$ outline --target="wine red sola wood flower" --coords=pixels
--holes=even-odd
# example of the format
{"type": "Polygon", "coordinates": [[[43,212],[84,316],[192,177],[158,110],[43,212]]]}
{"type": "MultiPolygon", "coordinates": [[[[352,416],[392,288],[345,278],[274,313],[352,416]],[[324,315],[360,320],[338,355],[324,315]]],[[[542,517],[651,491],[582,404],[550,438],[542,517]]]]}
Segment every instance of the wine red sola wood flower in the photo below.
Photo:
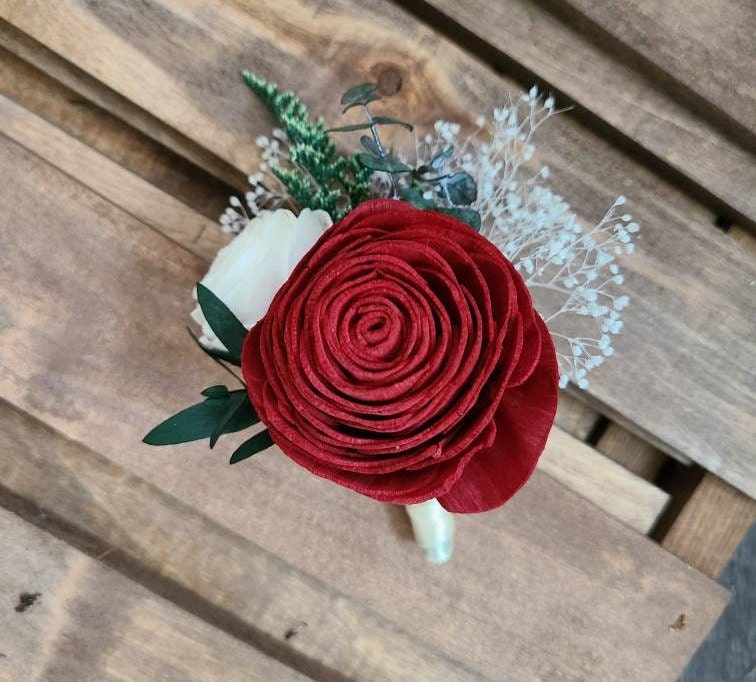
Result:
{"type": "Polygon", "coordinates": [[[556,411],[558,374],[554,345],[520,275],[500,251],[466,224],[441,212],[420,210],[401,200],[366,200],[322,235],[276,294],[265,316],[247,333],[240,362],[251,403],[274,441],[287,456],[313,473],[382,502],[411,505],[435,498],[452,512],[484,512],[505,503],[530,477],[542,452],[556,411]]]}

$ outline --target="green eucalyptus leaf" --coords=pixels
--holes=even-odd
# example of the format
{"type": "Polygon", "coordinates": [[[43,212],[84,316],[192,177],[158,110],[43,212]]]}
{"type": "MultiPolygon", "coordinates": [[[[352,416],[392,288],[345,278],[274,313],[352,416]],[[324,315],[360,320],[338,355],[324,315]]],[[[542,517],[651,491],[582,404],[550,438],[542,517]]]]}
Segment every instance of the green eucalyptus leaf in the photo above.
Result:
{"type": "Polygon", "coordinates": [[[414,187],[407,187],[399,189],[399,194],[400,198],[418,208],[425,210],[436,210],[436,205],[434,201],[424,198],[422,191],[414,187]]]}
{"type": "Polygon", "coordinates": [[[356,155],[359,162],[364,166],[372,170],[392,173],[409,172],[413,169],[392,156],[377,158],[369,154],[361,153],[356,155]]]}
{"type": "Polygon", "coordinates": [[[325,131],[329,133],[340,132],[351,132],[353,131],[371,129],[371,124],[367,122],[363,122],[365,123],[352,124],[331,128],[325,131]]]}
{"type": "Polygon", "coordinates": [[[239,446],[232,455],[229,461],[230,464],[234,464],[243,460],[255,454],[272,446],[274,443],[267,429],[256,434],[239,446]]]}
{"type": "Polygon", "coordinates": [[[345,111],[355,106],[362,106],[381,98],[377,92],[375,83],[362,83],[348,89],[342,96],[340,102],[345,111]]]}
{"type": "Polygon", "coordinates": [[[219,349],[205,347],[200,341],[198,337],[190,327],[186,327],[188,332],[192,338],[202,351],[206,353],[208,356],[217,361],[223,361],[240,367],[240,361],[232,357],[228,351],[219,349]]]}
{"type": "Polygon", "coordinates": [[[213,385],[203,390],[200,394],[208,398],[225,398],[228,396],[229,392],[228,388],[224,385],[213,385]]]}
{"type": "Polygon", "coordinates": [[[472,176],[468,173],[461,171],[454,174],[441,182],[451,203],[458,206],[463,205],[468,205],[474,202],[477,197],[477,186],[472,176]]]}
{"type": "Polygon", "coordinates": [[[451,157],[454,151],[454,147],[449,147],[438,154],[431,160],[430,164],[433,169],[437,171],[443,168],[445,164],[451,157]]]}
{"type": "Polygon", "coordinates": [[[476,232],[480,232],[481,228],[481,220],[480,215],[476,210],[462,207],[455,207],[447,208],[443,207],[436,209],[439,211],[454,217],[472,227],[476,232]]]}
{"type": "Polygon", "coordinates": [[[414,128],[412,124],[399,120],[392,117],[384,116],[374,116],[372,120],[375,124],[384,125],[399,125],[405,128],[411,132],[414,128]]]}
{"type": "MultiPolygon", "coordinates": [[[[191,406],[173,415],[154,428],[144,437],[143,442],[150,445],[166,445],[184,443],[210,437],[228,410],[228,403],[232,396],[247,392],[243,389],[239,391],[229,392],[227,399],[211,398],[191,406]]],[[[229,433],[245,429],[257,423],[259,419],[250,404],[249,410],[241,410],[234,414],[224,425],[223,433],[229,433]]]]}
{"type": "Polygon", "coordinates": [[[209,325],[218,338],[228,351],[234,362],[240,362],[243,343],[247,333],[247,329],[221,300],[209,289],[201,283],[197,283],[197,296],[200,307],[209,325]]]}
{"type": "Polygon", "coordinates": [[[376,157],[380,157],[381,151],[378,145],[372,137],[367,135],[360,136],[360,141],[363,147],[371,154],[376,157]]]}
{"type": "Polygon", "coordinates": [[[246,391],[239,391],[230,396],[226,402],[226,411],[216,425],[211,434],[209,445],[211,449],[213,448],[224,431],[226,427],[241,409],[244,402],[250,403],[246,391]]]}

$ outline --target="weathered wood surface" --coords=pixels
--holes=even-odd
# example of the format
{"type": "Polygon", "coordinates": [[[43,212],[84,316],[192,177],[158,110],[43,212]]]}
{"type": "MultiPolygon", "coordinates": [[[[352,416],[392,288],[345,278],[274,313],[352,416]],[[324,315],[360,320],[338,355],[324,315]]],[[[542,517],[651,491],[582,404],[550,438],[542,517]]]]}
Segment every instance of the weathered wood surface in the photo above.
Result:
{"type": "Polygon", "coordinates": [[[586,440],[598,423],[600,416],[598,412],[565,391],[560,391],[555,423],[558,427],[580,440],[586,440]]]}
{"type": "MultiPolygon", "coordinates": [[[[150,227],[172,239],[209,262],[225,240],[217,226],[184,205],[0,94],[0,131],[38,155],[150,227]]],[[[640,532],[647,533],[667,501],[667,494],[617,466],[594,450],[556,429],[547,446],[547,457],[540,463],[552,476],[640,532]]],[[[583,405],[577,420],[581,422],[583,413],[593,412],[583,405]]],[[[565,394],[565,399],[578,403],[565,394]]],[[[563,408],[562,419],[566,419],[563,408]]]]}
{"type": "MultiPolygon", "coordinates": [[[[250,3],[148,2],[135,15],[125,3],[64,2],[38,9],[36,2],[12,3],[0,0],[0,15],[86,72],[224,161],[246,173],[259,161],[253,138],[265,129],[262,109],[239,83],[238,70],[250,66],[300,92],[315,111],[336,118],[336,96],[347,84],[388,73],[400,76],[402,89],[387,105],[423,125],[442,115],[464,121],[497,100],[504,89],[515,87],[395,6],[381,2],[368,8],[343,0],[331,0],[314,6],[290,0],[275,5],[250,3]],[[168,25],[178,40],[158,39],[168,25]],[[336,52],[340,68],[332,68],[336,52]]],[[[542,147],[557,189],[570,198],[582,216],[596,219],[619,191],[639,201],[631,207],[644,228],[637,253],[627,260],[627,287],[634,301],[626,316],[625,330],[616,345],[619,358],[594,374],[589,395],[627,427],[670,452],[692,458],[751,495],[756,494],[756,466],[750,452],[751,410],[754,400],[751,359],[755,356],[754,302],[747,284],[756,277],[753,259],[710,226],[711,214],[667,183],[564,116],[543,133],[542,147]]]]}
{"type": "MultiPolygon", "coordinates": [[[[673,679],[720,612],[726,597],[718,588],[662,550],[541,473],[506,507],[487,515],[460,518],[456,560],[443,568],[427,566],[407,538],[397,535],[397,524],[406,531],[406,521],[394,511],[315,478],[272,451],[240,467],[226,467],[224,452],[209,455],[203,443],[160,451],[138,444],[142,433],[171,410],[195,399],[199,374],[216,384],[220,370],[199,358],[182,333],[188,302],[187,291],[205,266],[199,259],[144,226],[13,143],[4,140],[0,203],[9,208],[2,217],[3,263],[0,280],[3,289],[0,397],[34,414],[67,437],[104,454],[110,461],[176,497],[179,501],[323,582],[329,589],[341,593],[478,674],[499,680],[503,670],[516,680],[662,680],[673,679]],[[682,612],[690,614],[691,627],[669,638],[667,627],[682,612]]],[[[242,559],[226,578],[243,579],[244,589],[259,595],[276,573],[252,571],[242,559]]],[[[193,529],[180,535],[171,524],[149,551],[167,555],[172,538],[194,544],[203,532],[193,529]]],[[[330,655],[331,668],[358,675],[346,662],[362,641],[358,636],[330,655]]],[[[153,519],[153,509],[138,504],[115,517],[126,524],[130,513],[153,519]]],[[[209,580],[210,601],[218,572],[195,569],[209,580]]],[[[32,457],[15,457],[7,467],[12,473],[20,461],[31,463],[32,457]]],[[[109,494],[96,504],[112,505],[109,494]]]]}
{"type": "MultiPolygon", "coordinates": [[[[84,94],[68,88],[49,74],[36,68],[7,49],[0,47],[0,93],[39,116],[87,146],[92,148],[203,215],[215,221],[225,208],[229,191],[227,186],[146,135],[141,133],[110,112],[93,102],[84,94]]],[[[20,50],[26,58],[37,58],[43,68],[50,68],[50,64],[39,59],[45,49],[36,45],[36,49],[20,50]]],[[[0,20],[0,45],[6,43],[8,36],[4,29],[13,30],[0,20]]],[[[19,48],[15,42],[8,46],[19,48]]]]}
{"type": "Polygon", "coordinates": [[[697,569],[713,577],[718,576],[749,528],[756,520],[756,502],[713,475],[706,474],[663,539],[664,547],[697,569]]]}
{"type": "Polygon", "coordinates": [[[675,81],[699,96],[707,106],[721,110],[751,133],[756,133],[756,84],[754,80],[754,65],[756,61],[756,43],[753,38],[756,27],[756,5],[749,0],[668,0],[664,2],[648,2],[644,0],[627,0],[598,3],[588,0],[561,0],[563,4],[573,7],[614,37],[617,46],[627,46],[646,59],[648,63],[670,75],[675,81]]]}
{"type": "Polygon", "coordinates": [[[80,142],[6,97],[0,94],[0,132],[37,154],[102,197],[114,203],[139,220],[207,260],[211,260],[225,242],[216,222],[202,216],[187,206],[88,146],[80,142]]]}
{"type": "MultiPolygon", "coordinates": [[[[197,615],[320,682],[371,682],[378,679],[432,682],[436,680],[483,681],[483,677],[446,658],[381,617],[226,528],[98,454],[62,436],[5,403],[0,403],[0,418],[7,436],[0,449],[0,465],[4,488],[23,511],[31,510],[33,521],[45,523],[91,554],[197,615]]],[[[240,663],[229,655],[226,665],[237,667],[240,663]]],[[[115,605],[102,604],[106,614],[115,605]]],[[[171,649],[164,654],[169,659],[175,654],[171,649]]]]}
{"type": "Polygon", "coordinates": [[[309,679],[226,633],[190,614],[4,509],[0,509],[0,534],[3,544],[0,560],[0,677],[4,682],[100,682],[121,680],[131,682],[202,682],[215,680],[247,682],[305,682],[309,679]]]}
{"type": "Polygon", "coordinates": [[[600,454],[596,450],[558,428],[553,428],[544,453],[539,463],[539,468],[631,527],[643,533],[648,533],[667,504],[669,496],[661,490],[640,477],[631,474],[628,469],[600,454]]]}
{"type": "MultiPolygon", "coordinates": [[[[753,101],[754,81],[748,59],[732,36],[746,31],[752,52],[754,21],[748,27],[749,1],[734,3],[697,1],[691,8],[689,0],[669,3],[633,2],[579,2],[543,3],[530,0],[429,0],[433,7],[476,35],[477,39],[519,64],[692,181],[719,200],[723,206],[746,217],[752,224],[756,222],[756,161],[753,144],[746,150],[740,138],[732,139],[731,126],[715,124],[699,104],[679,93],[654,71],[618,48],[630,31],[638,35],[639,22],[632,21],[641,14],[665,13],[674,19],[673,32],[659,24],[643,38],[648,48],[672,53],[675,60],[694,51],[695,61],[712,59],[703,69],[693,67],[697,82],[711,78],[713,73],[726,74],[718,82],[718,86],[738,90],[753,101]],[[722,5],[728,5],[730,14],[740,14],[745,21],[737,24],[720,20],[720,30],[702,37],[685,33],[691,30],[690,22],[713,20],[722,5]],[[598,26],[589,22],[571,21],[557,10],[560,5],[579,5],[590,13],[623,14],[622,21],[615,16],[598,26]],[[738,69],[730,71],[736,54],[740,69],[749,71],[748,79],[738,82],[738,69]],[[680,40],[685,40],[689,46],[680,53],[680,40]]],[[[713,102],[713,106],[729,105],[731,96],[713,102]]],[[[510,68],[505,59],[499,60],[504,71],[510,68]]],[[[665,62],[665,55],[657,54],[655,59],[665,62]]],[[[661,70],[672,64],[657,64],[661,70]]]]}
{"type": "Polygon", "coordinates": [[[615,423],[610,423],[596,443],[596,449],[621,465],[626,469],[647,480],[654,480],[664,464],[666,458],[664,454],[649,444],[615,423]]]}

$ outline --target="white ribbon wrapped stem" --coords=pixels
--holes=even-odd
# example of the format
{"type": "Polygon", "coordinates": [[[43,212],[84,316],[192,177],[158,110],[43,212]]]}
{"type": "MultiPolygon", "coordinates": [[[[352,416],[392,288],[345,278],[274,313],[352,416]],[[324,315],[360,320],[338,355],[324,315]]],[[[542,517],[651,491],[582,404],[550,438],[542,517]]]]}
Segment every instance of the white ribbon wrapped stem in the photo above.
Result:
{"type": "Polygon", "coordinates": [[[416,540],[419,546],[424,550],[427,562],[437,564],[446,563],[453,553],[454,519],[453,515],[444,509],[435,498],[422,503],[406,506],[416,540]]]}

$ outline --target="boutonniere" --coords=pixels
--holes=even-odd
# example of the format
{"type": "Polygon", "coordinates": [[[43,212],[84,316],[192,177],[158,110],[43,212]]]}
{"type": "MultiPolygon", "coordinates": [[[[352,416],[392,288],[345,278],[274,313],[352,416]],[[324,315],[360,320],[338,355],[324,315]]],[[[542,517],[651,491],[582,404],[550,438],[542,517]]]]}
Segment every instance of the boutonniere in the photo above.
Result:
{"type": "Polygon", "coordinates": [[[443,562],[452,555],[454,513],[484,512],[502,505],[522,487],[535,469],[554,419],[559,385],[587,386],[587,374],[613,353],[611,338],[622,329],[621,311],[629,302],[616,256],[633,251],[632,234],[639,228],[630,215],[620,212],[621,196],[594,227],[583,228],[565,200],[548,188],[549,168],[535,164],[534,134],[556,112],[553,97],[542,97],[535,88],[478,119],[474,129],[464,132],[457,123],[440,121],[420,137],[410,123],[372,111],[380,96],[374,83],[352,87],[341,98],[343,111],[360,110],[361,120],[328,130],[295,95],[247,72],[244,81],[267,106],[277,123],[271,134],[257,139],[264,159],[244,198],[233,197],[219,222],[223,230],[237,235],[218,255],[195,291],[195,340],[202,350],[237,376],[239,387],[211,386],[202,391],[203,400],[163,421],[144,438],[149,445],[167,445],[208,438],[212,449],[222,435],[255,426],[257,431],[231,454],[232,464],[275,446],[297,464],[316,475],[384,503],[406,505],[417,539],[431,562],[443,562]],[[388,126],[404,130],[413,142],[404,150],[391,149],[382,133],[388,126]],[[353,134],[360,148],[348,154],[334,141],[337,134],[353,134]]]}

